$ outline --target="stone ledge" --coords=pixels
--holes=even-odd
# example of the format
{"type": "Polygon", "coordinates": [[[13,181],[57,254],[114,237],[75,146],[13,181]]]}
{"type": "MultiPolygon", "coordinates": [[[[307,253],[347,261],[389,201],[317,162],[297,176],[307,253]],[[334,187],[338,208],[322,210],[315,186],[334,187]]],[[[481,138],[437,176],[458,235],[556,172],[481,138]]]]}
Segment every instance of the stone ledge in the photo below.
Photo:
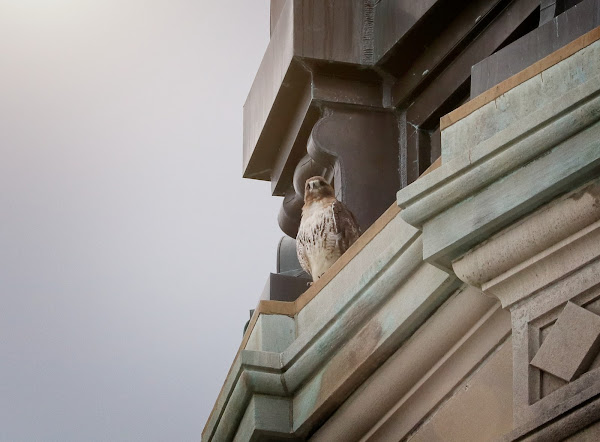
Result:
{"type": "Polygon", "coordinates": [[[491,103],[477,110],[443,133],[443,145],[463,146],[461,150],[450,148],[444,151],[442,166],[430,174],[398,192],[398,204],[404,209],[400,215],[410,224],[424,231],[424,259],[443,268],[485,239],[557,196],[596,176],[600,167],[600,57],[586,57],[600,53],[600,42],[595,42],[549,69],[508,91],[498,103],[491,103]],[[584,59],[586,68],[579,69],[584,59]],[[487,207],[483,213],[479,207],[487,207]]]}
{"type": "Polygon", "coordinates": [[[517,224],[499,233],[454,262],[453,268],[458,277],[472,285],[481,288],[501,300],[503,307],[508,307],[524,299],[535,292],[600,255],[600,206],[598,202],[600,191],[600,178],[570,193],[527,217],[517,224]],[[574,255],[577,259],[565,259],[564,254],[574,255]]]}
{"type": "MultiPolygon", "coordinates": [[[[388,252],[393,252],[392,238],[388,235],[380,235],[393,220],[397,220],[406,232],[396,239],[397,247],[396,251],[404,250],[415,241],[418,235],[415,229],[402,222],[398,215],[400,210],[395,202],[346,252],[328,271],[294,302],[270,301],[260,300],[246,330],[239,349],[203,431],[202,441],[206,439],[209,431],[213,431],[218,424],[241,372],[242,366],[263,368],[280,374],[283,370],[282,359],[283,353],[274,353],[263,351],[250,351],[246,350],[259,318],[265,315],[277,315],[295,318],[335,279],[343,271],[354,278],[359,278],[364,286],[375,274],[363,273],[365,266],[360,270],[362,263],[353,268],[346,268],[367,246],[375,250],[370,252],[367,250],[364,257],[366,261],[381,260],[380,249],[388,246],[388,252]]],[[[311,334],[303,334],[304,343],[296,342],[297,348],[304,348],[320,331],[315,328],[311,334]]],[[[320,297],[327,298],[335,297],[336,292],[343,295],[349,292],[330,287],[330,294],[325,293],[320,297]]],[[[422,263],[421,252],[422,247],[419,243],[413,262],[422,263]]],[[[437,160],[421,176],[427,175],[440,166],[441,161],[437,160]]],[[[287,365],[293,362],[293,351],[288,349],[287,365]]],[[[319,306],[313,309],[318,315],[328,311],[319,306]]],[[[415,266],[411,264],[403,269],[403,275],[415,266]]],[[[329,323],[335,318],[335,312],[329,315],[329,323]]],[[[392,258],[387,252],[387,258],[383,257],[384,261],[392,258]]],[[[254,344],[250,344],[252,348],[259,349],[254,344]]],[[[293,327],[298,333],[298,327],[293,327]]]]}
{"type": "MultiPolygon", "coordinates": [[[[392,426],[396,427],[395,440],[401,440],[423,421],[429,418],[434,410],[442,405],[446,397],[464,381],[473,370],[481,364],[482,359],[501,343],[510,332],[510,315],[501,309],[497,301],[482,295],[478,289],[465,286],[452,295],[419,329],[412,337],[384,363],[345,402],[312,437],[316,441],[347,440],[363,440],[367,434],[375,434],[379,436],[392,426]]],[[[507,426],[512,429],[512,419],[507,426]]]]}
{"type": "MultiPolygon", "coordinates": [[[[455,277],[423,262],[421,256],[422,247],[416,230],[405,224],[397,214],[347,265],[346,264],[316,297],[294,316],[298,327],[296,339],[282,352],[273,352],[242,350],[235,361],[203,434],[203,440],[233,440],[237,431],[246,438],[249,430],[240,426],[242,422],[254,425],[256,418],[244,417],[245,412],[256,417],[256,411],[247,411],[256,395],[266,395],[290,400],[293,412],[292,426],[276,437],[301,437],[306,434],[338,405],[378,366],[378,362],[386,358],[458,287],[455,277]],[[309,308],[313,310],[305,320],[299,316],[309,308]],[[325,348],[338,351],[323,352],[325,348]]],[[[249,336],[243,345],[258,349],[260,340],[249,336]]],[[[260,327],[252,330],[259,334],[260,327]]]]}
{"type": "Polygon", "coordinates": [[[596,180],[589,185],[568,194],[545,208],[536,216],[529,216],[514,226],[502,232],[502,248],[489,246],[495,237],[471,251],[461,259],[454,263],[454,270],[461,279],[474,286],[479,287],[560,242],[590,225],[600,220],[600,204],[596,203],[600,195],[600,180],[596,180]]]}
{"type": "Polygon", "coordinates": [[[499,439],[499,442],[526,441],[537,441],[541,442],[551,440],[563,440],[574,433],[583,429],[600,420],[600,384],[597,383],[588,389],[580,393],[556,407],[543,413],[536,419],[531,421],[526,424],[521,426],[499,439]]]}
{"type": "Polygon", "coordinates": [[[464,144],[463,154],[450,159],[443,156],[443,165],[397,193],[398,205],[404,208],[402,217],[410,224],[419,227],[447,209],[527,163],[544,154],[558,144],[588,127],[598,120],[599,94],[600,76],[597,76],[507,127],[488,138],[474,145],[464,144]]]}
{"type": "Polygon", "coordinates": [[[456,123],[490,102],[522,83],[537,75],[541,72],[551,67],[591,44],[600,38],[600,28],[596,28],[573,41],[559,50],[554,52],[541,60],[477,96],[462,106],[458,108],[441,118],[440,123],[441,131],[456,123]]]}

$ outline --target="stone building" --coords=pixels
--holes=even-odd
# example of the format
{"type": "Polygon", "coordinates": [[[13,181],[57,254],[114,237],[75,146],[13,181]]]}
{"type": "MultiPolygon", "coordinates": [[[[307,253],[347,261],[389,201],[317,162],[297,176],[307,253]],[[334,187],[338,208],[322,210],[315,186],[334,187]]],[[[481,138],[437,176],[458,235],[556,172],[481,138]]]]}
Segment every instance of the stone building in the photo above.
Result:
{"type": "Polygon", "coordinates": [[[244,108],[243,176],[271,182],[273,195],[285,196],[278,222],[288,237],[280,243],[277,274],[271,274],[202,435],[202,441],[297,440],[326,441],[513,441],[600,441],[600,0],[418,0],[271,0],[271,39],[244,108]],[[365,233],[310,289],[294,258],[293,240],[299,224],[304,180],[316,174],[332,179],[337,195],[356,215],[365,233]]]}

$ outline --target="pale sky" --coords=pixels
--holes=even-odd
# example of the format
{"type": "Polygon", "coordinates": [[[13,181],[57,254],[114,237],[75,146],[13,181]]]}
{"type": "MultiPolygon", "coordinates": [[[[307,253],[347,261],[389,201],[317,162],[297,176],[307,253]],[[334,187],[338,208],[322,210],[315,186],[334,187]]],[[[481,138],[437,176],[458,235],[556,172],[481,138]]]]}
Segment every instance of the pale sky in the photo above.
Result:
{"type": "Polygon", "coordinates": [[[277,241],[282,235],[275,220],[282,200],[270,196],[270,184],[242,179],[242,107],[269,39],[269,0],[0,0],[0,441],[197,441],[238,347],[249,309],[255,306],[270,271],[274,271],[277,241]]]}

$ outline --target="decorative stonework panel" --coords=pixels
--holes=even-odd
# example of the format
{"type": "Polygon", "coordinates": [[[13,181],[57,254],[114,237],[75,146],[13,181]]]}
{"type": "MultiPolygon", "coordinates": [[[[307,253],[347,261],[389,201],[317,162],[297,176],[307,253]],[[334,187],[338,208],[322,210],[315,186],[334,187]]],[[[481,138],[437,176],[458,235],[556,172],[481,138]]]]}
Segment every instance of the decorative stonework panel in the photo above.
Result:
{"type": "Polygon", "coordinates": [[[515,430],[508,440],[530,427],[541,428],[555,414],[585,406],[596,387],[600,388],[600,248],[600,208],[597,197],[600,180],[596,179],[542,207],[510,228],[502,231],[452,264],[457,276],[473,285],[482,287],[485,293],[496,296],[511,313],[513,334],[513,372],[514,376],[513,405],[515,430]]]}
{"type": "Polygon", "coordinates": [[[592,305],[600,299],[600,261],[595,261],[540,291],[526,302],[512,308],[515,396],[515,422],[517,426],[544,414],[569,398],[578,394],[600,380],[600,371],[593,364],[600,350],[600,316],[588,310],[587,306],[592,305]]]}
{"type": "Polygon", "coordinates": [[[530,364],[559,378],[569,382],[586,371],[597,354],[600,347],[600,317],[569,301],[533,359],[530,364]]]}

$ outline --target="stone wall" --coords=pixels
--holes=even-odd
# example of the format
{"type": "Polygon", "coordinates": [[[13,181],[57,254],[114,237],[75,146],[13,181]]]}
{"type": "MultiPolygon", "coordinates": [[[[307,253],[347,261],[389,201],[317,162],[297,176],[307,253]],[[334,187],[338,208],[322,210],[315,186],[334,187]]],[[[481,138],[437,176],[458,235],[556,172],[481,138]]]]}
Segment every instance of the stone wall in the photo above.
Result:
{"type": "Polygon", "coordinates": [[[432,264],[451,268],[461,280],[500,301],[503,308],[511,313],[513,382],[512,389],[513,429],[502,436],[506,440],[561,440],[582,430],[581,439],[596,432],[595,427],[582,431],[599,420],[600,366],[600,309],[600,135],[600,29],[596,29],[509,80],[498,90],[490,90],[487,103],[475,103],[456,112],[442,132],[442,166],[419,182],[399,192],[399,204],[404,207],[403,218],[423,230],[424,259],[432,264]]]}
{"type": "Polygon", "coordinates": [[[600,172],[600,31],[599,27],[460,108],[442,119],[442,158],[435,168],[398,193],[398,203],[377,220],[333,267],[295,302],[260,301],[202,436],[203,441],[291,440],[362,441],[597,440],[600,435],[600,172]]]}

